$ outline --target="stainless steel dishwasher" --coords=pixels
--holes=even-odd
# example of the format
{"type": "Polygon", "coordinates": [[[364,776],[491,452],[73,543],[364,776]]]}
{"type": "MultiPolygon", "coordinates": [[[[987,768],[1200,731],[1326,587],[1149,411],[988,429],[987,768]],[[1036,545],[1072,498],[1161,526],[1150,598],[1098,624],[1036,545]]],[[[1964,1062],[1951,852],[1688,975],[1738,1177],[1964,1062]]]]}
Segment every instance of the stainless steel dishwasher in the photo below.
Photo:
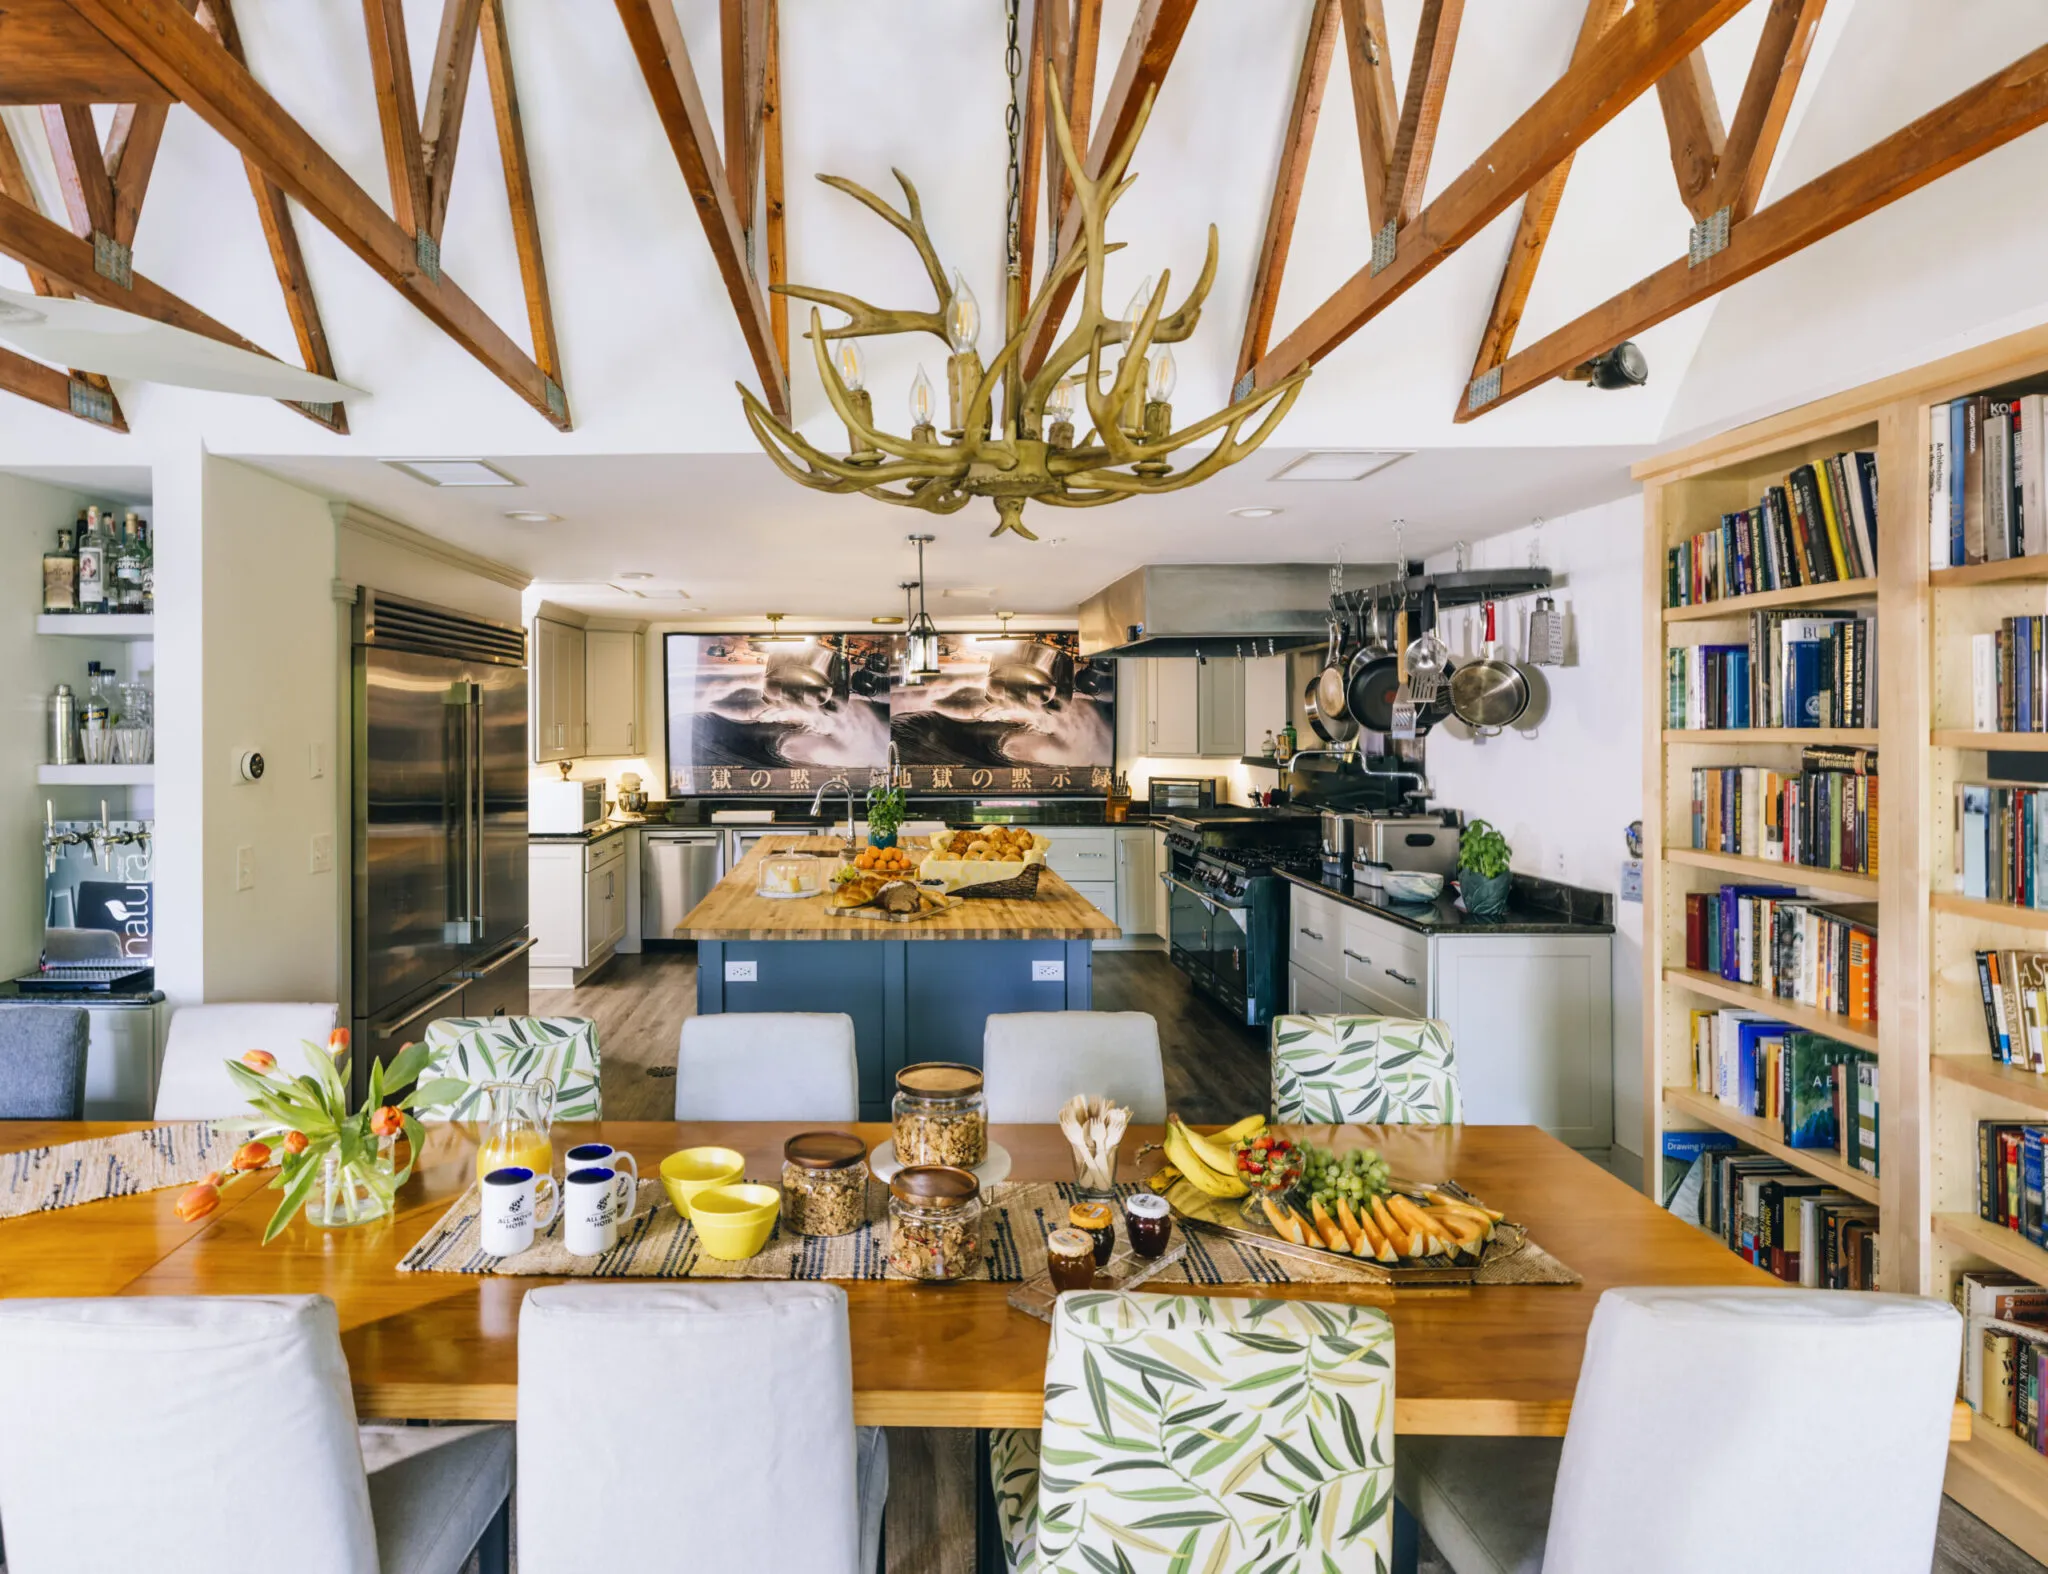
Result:
{"type": "Polygon", "coordinates": [[[721,875],[721,831],[714,829],[667,828],[650,826],[642,832],[641,931],[643,948],[671,947],[687,943],[674,939],[674,932],[684,916],[708,894],[721,875]]]}

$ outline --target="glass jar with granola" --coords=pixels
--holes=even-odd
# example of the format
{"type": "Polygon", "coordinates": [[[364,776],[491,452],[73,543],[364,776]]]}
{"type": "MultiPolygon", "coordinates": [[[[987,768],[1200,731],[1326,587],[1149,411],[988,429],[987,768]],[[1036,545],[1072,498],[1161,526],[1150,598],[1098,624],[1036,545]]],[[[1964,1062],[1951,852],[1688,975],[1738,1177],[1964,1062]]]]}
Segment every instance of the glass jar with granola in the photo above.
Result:
{"type": "Polygon", "coordinates": [[[909,1279],[946,1283],[969,1277],[982,1259],[981,1230],[983,1207],[976,1178],[965,1169],[945,1166],[913,1166],[899,1171],[890,1182],[889,1216],[891,1226],[887,1260],[890,1271],[909,1279]]]}
{"type": "Polygon", "coordinates": [[[892,1106],[894,1150],[898,1163],[908,1166],[937,1165],[973,1169],[987,1158],[987,1122],[982,1072],[968,1065],[936,1062],[910,1066],[898,1073],[892,1106]]]}
{"type": "Polygon", "coordinates": [[[791,1232],[811,1236],[837,1236],[851,1233],[866,1222],[869,1170],[864,1142],[848,1132],[816,1131],[793,1136],[785,1145],[781,1182],[783,1223],[791,1232]]]}

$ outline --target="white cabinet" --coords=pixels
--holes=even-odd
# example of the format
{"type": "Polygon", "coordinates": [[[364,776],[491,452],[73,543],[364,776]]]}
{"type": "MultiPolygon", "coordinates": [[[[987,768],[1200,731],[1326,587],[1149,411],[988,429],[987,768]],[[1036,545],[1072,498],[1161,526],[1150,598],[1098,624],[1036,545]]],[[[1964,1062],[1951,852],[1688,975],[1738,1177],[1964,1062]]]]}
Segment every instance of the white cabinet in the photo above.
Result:
{"type": "Polygon", "coordinates": [[[1161,931],[1157,914],[1159,893],[1156,856],[1157,839],[1150,827],[1124,827],[1115,830],[1116,864],[1116,920],[1126,937],[1158,935],[1161,931]]]}
{"type": "Polygon", "coordinates": [[[537,618],[532,645],[533,740],[535,760],[540,763],[582,757],[588,750],[586,700],[586,631],[550,618],[537,618]]]}
{"type": "Polygon", "coordinates": [[[630,832],[619,832],[594,842],[536,842],[529,845],[529,925],[536,944],[530,955],[531,988],[574,988],[608,959],[626,933],[629,892],[627,853],[632,839],[630,832]]]}
{"type": "Polygon", "coordinates": [[[1245,664],[1235,659],[1153,658],[1125,665],[1140,668],[1139,692],[1142,714],[1137,753],[1166,758],[1220,757],[1237,758],[1245,752],[1245,664]]]}
{"type": "Polygon", "coordinates": [[[1197,663],[1197,756],[1240,758],[1245,752],[1245,662],[1232,658],[1197,663]]]}
{"type": "Polygon", "coordinates": [[[1188,658],[1154,658],[1146,662],[1146,752],[1157,757],[1192,757],[1198,752],[1198,663],[1188,658]]]}
{"type": "Polygon", "coordinates": [[[1049,842],[1047,865],[1122,929],[1126,939],[1161,932],[1157,917],[1156,836],[1149,827],[1094,827],[1050,826],[1036,828],[1049,842]]]}
{"type": "Polygon", "coordinates": [[[1535,1124],[1574,1148],[1604,1150],[1613,1142],[1612,935],[1603,934],[1429,934],[1299,885],[1290,885],[1289,1010],[1306,1014],[1378,1014],[1442,1019],[1449,1028],[1457,1059],[1465,1120],[1473,1124],[1535,1124]]]}
{"type": "Polygon", "coordinates": [[[590,630],[584,633],[585,661],[585,720],[588,739],[583,753],[591,757],[630,757],[643,753],[641,742],[641,636],[628,630],[590,630]]]}

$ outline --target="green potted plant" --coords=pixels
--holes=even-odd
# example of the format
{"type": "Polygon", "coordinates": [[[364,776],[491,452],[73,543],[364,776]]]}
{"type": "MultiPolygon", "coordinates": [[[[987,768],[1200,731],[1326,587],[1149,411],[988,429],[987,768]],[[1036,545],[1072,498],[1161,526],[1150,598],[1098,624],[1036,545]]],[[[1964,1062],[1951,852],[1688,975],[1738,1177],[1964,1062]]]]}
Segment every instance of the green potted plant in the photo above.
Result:
{"type": "Polygon", "coordinates": [[[1510,865],[1511,849],[1502,834],[1485,819],[1471,821],[1461,834],[1459,846],[1459,888],[1467,911],[1476,916],[1496,916],[1505,910],[1511,880],[1510,865]]]}
{"type": "Polygon", "coordinates": [[[867,837],[870,847],[887,848],[896,845],[899,831],[906,817],[906,800],[902,789],[893,783],[882,788],[872,789],[867,794],[867,837]]]}

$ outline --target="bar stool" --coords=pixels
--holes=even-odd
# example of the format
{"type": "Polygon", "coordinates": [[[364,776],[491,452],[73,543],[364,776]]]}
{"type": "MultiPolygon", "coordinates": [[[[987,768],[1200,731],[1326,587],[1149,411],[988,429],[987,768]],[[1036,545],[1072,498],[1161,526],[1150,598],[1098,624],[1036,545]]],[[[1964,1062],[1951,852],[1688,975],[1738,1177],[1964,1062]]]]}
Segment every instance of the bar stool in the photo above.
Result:
{"type": "Polygon", "coordinates": [[[1053,1124],[1061,1108],[1074,1094],[1100,1094],[1131,1109],[1134,1124],[1163,1124],[1167,1117],[1167,1096],[1156,1019],[1144,1012],[1072,1011],[989,1015],[985,1025],[982,1068],[989,1120],[1001,1123],[1053,1124]]]}
{"type": "Polygon", "coordinates": [[[324,1045],[337,1022],[337,1005],[330,1003],[236,1003],[186,1006],[173,1012],[154,1107],[155,1120],[207,1120],[248,1115],[248,1098],[230,1079],[223,1064],[250,1049],[266,1049],[284,1065],[300,1060],[300,1044],[324,1045]]]}
{"type": "Polygon", "coordinates": [[[720,1013],[686,1018],[681,1029],[675,1096],[676,1121],[812,1121],[844,1125],[859,1120],[859,1077],[853,1019],[844,1013],[720,1013]]]}

